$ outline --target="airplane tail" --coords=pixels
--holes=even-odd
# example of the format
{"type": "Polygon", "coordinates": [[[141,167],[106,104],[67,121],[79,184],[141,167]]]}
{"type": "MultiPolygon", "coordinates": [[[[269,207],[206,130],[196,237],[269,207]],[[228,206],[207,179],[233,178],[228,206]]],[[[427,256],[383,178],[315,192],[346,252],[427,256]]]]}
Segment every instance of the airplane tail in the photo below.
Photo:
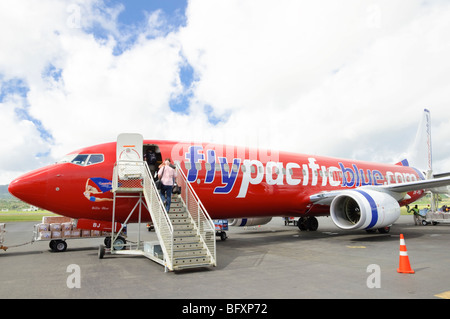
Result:
{"type": "Polygon", "coordinates": [[[427,180],[433,177],[432,172],[432,155],[431,132],[431,118],[429,109],[424,109],[423,115],[418,128],[414,142],[411,148],[408,153],[408,160],[404,160],[398,164],[408,166],[414,167],[425,174],[427,180]]]}

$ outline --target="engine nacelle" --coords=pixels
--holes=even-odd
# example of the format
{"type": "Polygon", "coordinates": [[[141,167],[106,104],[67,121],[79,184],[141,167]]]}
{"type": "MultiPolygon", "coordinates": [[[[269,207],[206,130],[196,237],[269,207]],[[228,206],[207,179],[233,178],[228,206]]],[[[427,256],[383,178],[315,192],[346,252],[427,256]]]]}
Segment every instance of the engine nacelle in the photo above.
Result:
{"type": "Polygon", "coordinates": [[[249,218],[233,219],[229,220],[229,226],[235,226],[239,227],[250,226],[264,225],[270,222],[272,218],[273,217],[261,217],[257,218],[249,218]]]}
{"type": "Polygon", "coordinates": [[[330,208],[330,212],[333,222],[340,228],[345,230],[362,229],[371,229],[382,228],[390,225],[396,221],[400,215],[400,207],[397,201],[391,195],[373,190],[364,190],[356,189],[354,190],[348,190],[335,197],[332,202],[330,208]]]}

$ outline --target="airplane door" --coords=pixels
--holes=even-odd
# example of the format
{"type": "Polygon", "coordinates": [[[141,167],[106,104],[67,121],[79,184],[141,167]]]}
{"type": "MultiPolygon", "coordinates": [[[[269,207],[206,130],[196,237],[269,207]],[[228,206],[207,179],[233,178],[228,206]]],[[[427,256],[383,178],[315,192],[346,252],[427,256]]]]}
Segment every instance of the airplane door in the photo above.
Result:
{"type": "Polygon", "coordinates": [[[143,137],[141,134],[133,133],[123,133],[118,136],[117,140],[116,153],[116,158],[118,170],[119,180],[137,179],[142,178],[143,146],[143,137]]]}
{"type": "Polygon", "coordinates": [[[117,140],[116,155],[117,161],[143,161],[143,135],[136,133],[123,133],[118,136],[117,140]]]}

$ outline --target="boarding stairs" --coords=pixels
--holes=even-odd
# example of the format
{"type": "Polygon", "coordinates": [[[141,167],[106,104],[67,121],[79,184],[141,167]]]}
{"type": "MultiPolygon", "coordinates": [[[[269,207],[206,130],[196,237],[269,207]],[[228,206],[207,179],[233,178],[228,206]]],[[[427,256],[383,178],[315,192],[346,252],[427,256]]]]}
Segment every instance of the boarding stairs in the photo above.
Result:
{"type": "MultiPolygon", "coordinates": [[[[140,193],[140,201],[144,199],[152,220],[158,240],[157,250],[154,245],[148,250],[144,242],[144,250],[136,249],[114,250],[114,245],[111,245],[111,252],[118,254],[139,254],[161,264],[169,271],[174,271],[188,268],[192,268],[216,266],[216,252],[215,225],[177,162],[176,166],[177,183],[181,188],[181,194],[173,194],[169,212],[166,211],[165,206],[161,199],[159,192],[146,162],[142,161],[117,161],[114,169],[112,190],[114,194],[114,205],[117,193],[140,193]]],[[[113,225],[114,223],[114,214],[115,208],[113,208],[113,225]]]]}

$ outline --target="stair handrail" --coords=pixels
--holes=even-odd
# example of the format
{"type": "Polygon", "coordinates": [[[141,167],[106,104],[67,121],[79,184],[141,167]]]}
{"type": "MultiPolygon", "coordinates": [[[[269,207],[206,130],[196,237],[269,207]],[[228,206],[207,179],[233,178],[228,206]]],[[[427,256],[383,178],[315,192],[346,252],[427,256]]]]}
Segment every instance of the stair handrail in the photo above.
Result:
{"type": "Polygon", "coordinates": [[[165,258],[166,266],[169,270],[173,270],[174,232],[173,226],[166,209],[159,194],[159,190],[157,188],[148,166],[147,162],[142,162],[144,167],[143,182],[143,191],[152,220],[165,258]]]}
{"type": "Polygon", "coordinates": [[[179,162],[175,162],[177,177],[177,185],[181,187],[181,196],[187,210],[191,216],[199,235],[204,243],[211,258],[214,266],[216,266],[216,251],[215,228],[214,223],[200,199],[190,183],[188,181],[186,176],[181,168],[179,162]]]}

